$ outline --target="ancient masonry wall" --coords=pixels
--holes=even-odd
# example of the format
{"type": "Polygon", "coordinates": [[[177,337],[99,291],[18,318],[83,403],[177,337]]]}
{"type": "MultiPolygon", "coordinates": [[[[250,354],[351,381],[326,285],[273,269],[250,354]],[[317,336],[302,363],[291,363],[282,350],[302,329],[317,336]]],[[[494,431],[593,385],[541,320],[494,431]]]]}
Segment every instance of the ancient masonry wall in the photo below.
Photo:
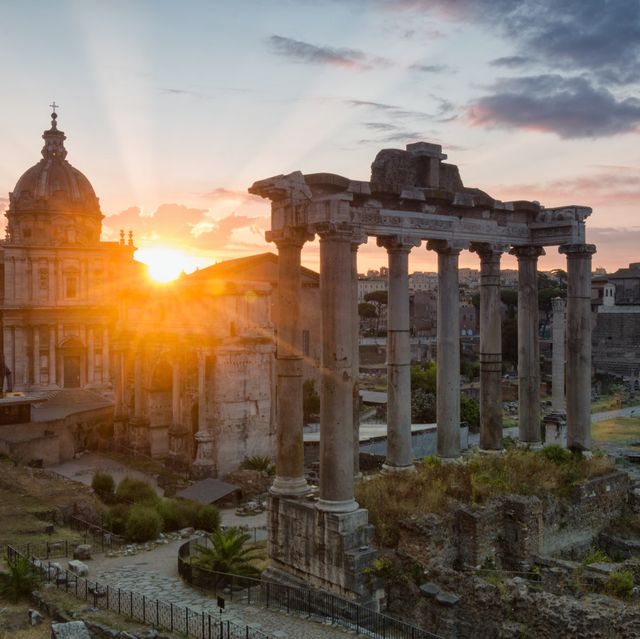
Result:
{"type": "Polygon", "coordinates": [[[270,566],[267,577],[283,582],[297,583],[296,578],[313,587],[329,590],[348,599],[356,600],[363,605],[377,605],[381,597],[376,581],[363,572],[371,564],[377,553],[370,546],[374,533],[373,526],[368,524],[368,512],[362,508],[350,513],[334,513],[318,510],[312,500],[282,498],[271,494],[269,498],[268,517],[270,566]]]}

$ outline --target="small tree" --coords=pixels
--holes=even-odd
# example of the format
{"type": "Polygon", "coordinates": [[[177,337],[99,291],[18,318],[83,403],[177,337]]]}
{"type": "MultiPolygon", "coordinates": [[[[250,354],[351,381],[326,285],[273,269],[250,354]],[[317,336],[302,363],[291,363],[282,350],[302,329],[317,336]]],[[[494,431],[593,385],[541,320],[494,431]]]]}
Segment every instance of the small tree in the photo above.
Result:
{"type": "Polygon", "coordinates": [[[141,505],[137,505],[132,507],[129,513],[126,525],[125,533],[128,540],[138,543],[145,542],[157,538],[162,530],[162,519],[159,513],[152,507],[141,505]]]}
{"type": "Polygon", "coordinates": [[[118,485],[115,495],[117,501],[127,503],[153,502],[158,500],[158,496],[154,488],[150,484],[143,480],[137,479],[130,477],[124,477],[118,485]]]}
{"type": "Polygon", "coordinates": [[[27,558],[23,557],[17,557],[12,561],[8,562],[8,573],[0,573],[0,596],[14,603],[23,598],[29,597],[31,593],[38,588],[40,582],[40,578],[27,558]]]}
{"type": "Polygon", "coordinates": [[[479,403],[472,398],[462,395],[460,396],[460,420],[467,423],[471,432],[478,432],[480,424],[480,412],[479,403]]]}
{"type": "Polygon", "coordinates": [[[115,483],[112,475],[106,472],[101,471],[97,471],[93,477],[91,486],[99,499],[105,503],[113,503],[115,496],[115,483]]]}
{"type": "Polygon", "coordinates": [[[211,543],[211,547],[200,545],[196,546],[198,554],[196,561],[197,565],[213,571],[244,576],[259,576],[259,569],[254,565],[256,561],[263,559],[264,555],[261,549],[247,545],[251,539],[251,535],[234,528],[224,530],[220,529],[206,536],[211,543]]]}

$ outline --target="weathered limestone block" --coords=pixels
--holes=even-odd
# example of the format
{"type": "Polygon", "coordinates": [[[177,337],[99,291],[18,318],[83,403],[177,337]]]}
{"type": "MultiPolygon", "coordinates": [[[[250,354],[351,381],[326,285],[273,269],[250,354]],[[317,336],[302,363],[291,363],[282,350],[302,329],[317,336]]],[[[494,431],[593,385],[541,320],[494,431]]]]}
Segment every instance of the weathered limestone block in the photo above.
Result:
{"type": "Polygon", "coordinates": [[[73,573],[81,577],[86,577],[89,571],[88,566],[84,563],[78,560],[72,560],[68,562],[68,569],[73,573]]]}
{"type": "Polygon", "coordinates": [[[475,509],[466,506],[459,509],[455,512],[456,522],[456,536],[455,541],[457,548],[457,563],[461,568],[470,567],[479,567],[486,564],[494,564],[498,563],[500,552],[497,543],[497,525],[501,520],[500,503],[495,503],[481,509],[475,509]]]}
{"type": "Polygon", "coordinates": [[[268,503],[269,550],[271,565],[266,577],[280,581],[302,579],[312,586],[329,590],[347,598],[366,604],[377,604],[378,598],[377,585],[362,572],[370,566],[377,553],[369,545],[373,537],[373,527],[368,524],[368,511],[361,509],[348,513],[335,513],[318,510],[312,500],[307,501],[283,498],[271,494],[268,503]]]}
{"type": "Polygon", "coordinates": [[[506,497],[503,503],[503,528],[501,536],[501,566],[517,570],[526,570],[529,566],[533,556],[541,551],[543,544],[543,508],[542,503],[537,497],[515,496],[506,497]]]}
{"type": "Polygon", "coordinates": [[[73,558],[78,560],[82,560],[82,561],[91,559],[91,546],[88,544],[80,544],[73,550],[73,558]]]}
{"type": "Polygon", "coordinates": [[[64,623],[55,623],[51,625],[52,634],[51,632],[52,639],[91,639],[91,636],[84,622],[85,621],[72,621],[64,623]]]}

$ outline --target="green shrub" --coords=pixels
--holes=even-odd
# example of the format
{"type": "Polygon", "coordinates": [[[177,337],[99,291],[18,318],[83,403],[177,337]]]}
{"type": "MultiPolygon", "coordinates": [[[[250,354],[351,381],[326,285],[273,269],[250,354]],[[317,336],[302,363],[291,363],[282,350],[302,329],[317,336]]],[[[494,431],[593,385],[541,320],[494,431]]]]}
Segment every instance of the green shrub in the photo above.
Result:
{"type": "Polygon", "coordinates": [[[220,526],[220,514],[217,508],[212,505],[200,505],[195,512],[195,517],[191,525],[195,528],[209,532],[215,532],[220,526]]]}
{"type": "Polygon", "coordinates": [[[125,535],[127,522],[129,514],[130,506],[127,504],[115,504],[108,510],[103,523],[104,527],[113,533],[119,535],[125,535]]]}
{"type": "Polygon", "coordinates": [[[40,578],[26,557],[18,557],[13,561],[8,563],[8,573],[0,573],[0,597],[8,600],[16,603],[19,599],[29,597],[32,591],[37,590],[40,582],[40,578]]]}
{"type": "Polygon", "coordinates": [[[567,463],[571,460],[572,456],[570,451],[556,444],[546,446],[542,449],[541,453],[545,458],[557,464],[563,464],[567,463]]]}
{"type": "Polygon", "coordinates": [[[93,477],[91,486],[98,497],[105,503],[112,503],[114,500],[115,483],[112,475],[106,472],[97,471],[93,477]]]}
{"type": "Polygon", "coordinates": [[[125,534],[128,540],[134,542],[138,543],[156,539],[162,530],[162,519],[160,515],[154,508],[147,505],[136,505],[131,508],[127,520],[125,534]]]}
{"type": "Polygon", "coordinates": [[[157,494],[154,488],[146,481],[129,477],[125,477],[119,482],[115,495],[117,502],[128,503],[154,502],[158,500],[157,494]]]}
{"type": "Polygon", "coordinates": [[[258,471],[265,472],[270,475],[275,474],[275,466],[268,456],[263,456],[258,455],[247,458],[245,458],[240,465],[241,469],[257,470],[258,471]]]}
{"type": "Polygon", "coordinates": [[[157,505],[157,510],[163,521],[163,527],[164,531],[170,532],[182,529],[190,525],[190,514],[184,505],[184,501],[173,499],[164,499],[157,505]]]}
{"type": "Polygon", "coordinates": [[[597,563],[608,563],[610,559],[607,554],[603,551],[597,548],[591,547],[586,553],[581,562],[585,566],[597,563]]]}
{"type": "Polygon", "coordinates": [[[605,588],[608,593],[614,596],[624,599],[628,599],[631,597],[634,585],[633,573],[629,570],[619,570],[611,573],[607,581],[605,588]]]}

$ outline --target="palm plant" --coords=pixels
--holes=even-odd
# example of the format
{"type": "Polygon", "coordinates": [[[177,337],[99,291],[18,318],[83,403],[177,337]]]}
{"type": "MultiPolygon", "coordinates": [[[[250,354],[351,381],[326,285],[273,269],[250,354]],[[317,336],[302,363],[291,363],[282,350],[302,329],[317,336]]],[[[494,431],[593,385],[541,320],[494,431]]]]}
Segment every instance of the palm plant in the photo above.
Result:
{"type": "Polygon", "coordinates": [[[27,558],[23,557],[18,557],[8,563],[8,573],[0,573],[0,597],[4,598],[12,602],[16,602],[23,597],[28,597],[32,592],[38,588],[40,582],[40,578],[27,558]]]}
{"type": "Polygon", "coordinates": [[[251,539],[251,535],[236,528],[218,529],[207,536],[211,546],[197,544],[196,549],[198,553],[194,563],[200,567],[217,572],[250,577],[257,577],[260,571],[254,564],[257,560],[264,559],[264,555],[261,549],[254,546],[246,546],[251,539]]]}

